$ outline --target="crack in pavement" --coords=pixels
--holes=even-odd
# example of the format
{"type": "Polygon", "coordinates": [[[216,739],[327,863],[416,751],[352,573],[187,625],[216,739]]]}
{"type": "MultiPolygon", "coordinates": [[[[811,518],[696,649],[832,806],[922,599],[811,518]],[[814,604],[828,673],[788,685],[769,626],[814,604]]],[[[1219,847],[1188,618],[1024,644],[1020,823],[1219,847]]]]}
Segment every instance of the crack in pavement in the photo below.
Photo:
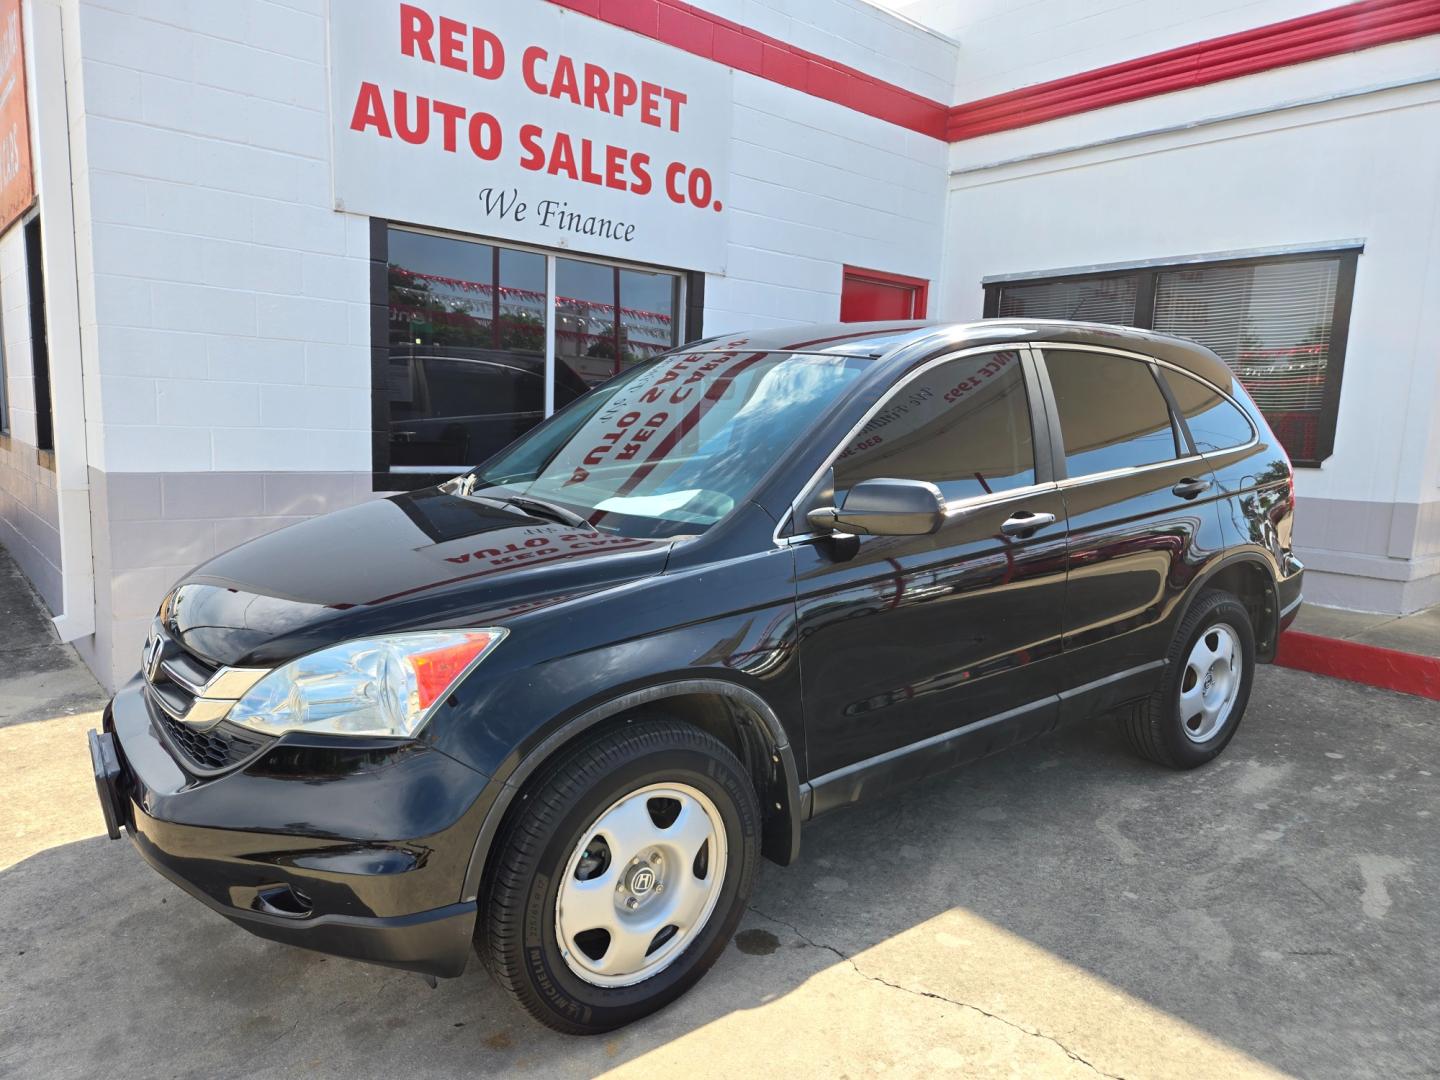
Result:
{"type": "Polygon", "coordinates": [[[929,991],[912,988],[869,973],[862,969],[853,958],[834,946],[814,940],[793,924],[749,905],[749,910],[760,917],[790,930],[807,946],[831,953],[847,964],[864,979],[912,995],[940,1001],[974,1012],[1003,1024],[1028,1036],[1051,1043],[1072,1060],[1111,1080],[1126,1080],[1119,1075],[1106,1072],[1069,1048],[1057,1038],[1026,1026],[972,1004],[929,991]]]}

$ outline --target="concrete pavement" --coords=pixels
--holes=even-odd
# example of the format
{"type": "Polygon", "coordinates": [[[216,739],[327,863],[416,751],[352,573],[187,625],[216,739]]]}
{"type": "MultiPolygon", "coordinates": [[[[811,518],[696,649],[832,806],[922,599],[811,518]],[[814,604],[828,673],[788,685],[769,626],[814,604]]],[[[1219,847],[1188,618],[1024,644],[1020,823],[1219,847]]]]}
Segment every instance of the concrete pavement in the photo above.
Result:
{"type": "Polygon", "coordinates": [[[0,787],[9,797],[0,842],[0,1077],[327,1077],[496,1075],[895,1076],[1187,1077],[1292,1074],[1315,1077],[1410,1076],[1440,1072],[1440,720],[1434,703],[1288,670],[1262,669],[1244,726],[1219,762],[1190,774],[1169,773],[1130,757],[1109,724],[1068,731],[915,788],[881,805],[822,819],[807,830],[800,864],[784,870],[765,864],[751,910],[719,965],[683,1000],[654,1018],[602,1039],[564,1038],[535,1025],[500,993],[479,966],[432,991],[412,976],[263,943],[220,919],[148,869],[126,841],[104,840],[82,732],[97,723],[102,694],[65,648],[42,640],[44,620],[16,614],[13,579],[0,575],[0,787]]]}
{"type": "Polygon", "coordinates": [[[1404,616],[1397,616],[1307,605],[1299,612],[1293,628],[1302,632],[1430,657],[1440,657],[1440,605],[1404,616]]]}

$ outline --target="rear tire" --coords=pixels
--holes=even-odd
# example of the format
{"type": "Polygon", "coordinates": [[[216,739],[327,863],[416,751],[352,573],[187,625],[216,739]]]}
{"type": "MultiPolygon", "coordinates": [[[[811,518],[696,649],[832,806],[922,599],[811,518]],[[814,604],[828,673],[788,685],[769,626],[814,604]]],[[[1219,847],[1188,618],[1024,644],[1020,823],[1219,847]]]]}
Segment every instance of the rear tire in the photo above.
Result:
{"type": "Polygon", "coordinates": [[[761,819],[759,803],[748,773],[730,750],[711,735],[683,723],[656,719],[637,721],[585,741],[547,767],[521,798],[498,838],[496,858],[485,883],[479,950],[494,976],[531,1015],[553,1029],[572,1034],[599,1034],[640,1019],[676,999],[698,981],[723,951],[746,906],[756,873],[761,819]]]}
{"type": "Polygon", "coordinates": [[[1121,725],[1132,747],[1140,755],[1172,769],[1192,769],[1217,757],[1235,734],[1248,702],[1255,666],[1255,639],[1247,610],[1235,596],[1217,589],[1202,593],[1177,629],[1160,686],[1148,697],[1127,707],[1120,715],[1121,725]]]}

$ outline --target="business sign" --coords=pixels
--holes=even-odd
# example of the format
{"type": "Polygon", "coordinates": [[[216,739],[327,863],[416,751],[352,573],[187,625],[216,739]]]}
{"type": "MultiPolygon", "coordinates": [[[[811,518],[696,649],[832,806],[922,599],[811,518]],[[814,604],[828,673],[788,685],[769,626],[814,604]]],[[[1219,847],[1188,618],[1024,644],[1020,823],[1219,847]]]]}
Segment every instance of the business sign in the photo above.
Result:
{"type": "Polygon", "coordinates": [[[35,193],[31,160],[23,39],[21,21],[21,0],[0,0],[0,231],[4,230],[33,204],[35,193]]]}
{"type": "Polygon", "coordinates": [[[698,270],[723,271],[732,93],[730,69],[539,0],[459,4],[453,0],[346,0],[332,5],[329,22],[335,206],[341,210],[545,246],[698,270]]]}

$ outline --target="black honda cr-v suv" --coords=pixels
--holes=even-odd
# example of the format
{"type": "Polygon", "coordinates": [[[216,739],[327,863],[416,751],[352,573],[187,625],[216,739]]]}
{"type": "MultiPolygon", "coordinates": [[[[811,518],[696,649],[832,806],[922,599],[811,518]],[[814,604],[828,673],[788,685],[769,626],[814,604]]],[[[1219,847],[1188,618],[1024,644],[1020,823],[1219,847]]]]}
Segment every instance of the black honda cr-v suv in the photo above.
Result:
{"type": "Polygon", "coordinates": [[[957,325],[854,325],[742,334],[699,342],[631,369],[582,397],[464,477],[317,518],[245,544],[191,572],[163,600],[143,655],[143,674],[116,694],[90,747],[111,836],[124,829],[158,871],[234,922],[263,937],[441,977],[460,974],[472,946],[531,1014],[562,1031],[599,1032],[638,1018],[680,995],[717,959],[742,914],[760,855],[790,863],[806,819],[1075,721],[1115,713],[1140,754],[1180,769],[1213,759],[1236,732],[1254,675],[1299,607],[1302,567],[1291,553],[1292,475],[1285,453],[1223,361],[1190,342],[1108,327],[1020,319],[957,325]]]}

